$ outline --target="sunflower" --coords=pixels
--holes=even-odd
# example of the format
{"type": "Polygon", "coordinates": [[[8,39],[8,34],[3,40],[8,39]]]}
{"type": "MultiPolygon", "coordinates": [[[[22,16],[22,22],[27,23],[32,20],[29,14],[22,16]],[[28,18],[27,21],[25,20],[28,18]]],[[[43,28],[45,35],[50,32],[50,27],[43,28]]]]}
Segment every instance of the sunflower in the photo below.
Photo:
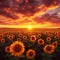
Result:
{"type": "Polygon", "coordinates": [[[0,39],[4,38],[3,37],[3,33],[0,33],[0,39]]]}
{"type": "Polygon", "coordinates": [[[47,41],[51,41],[51,37],[47,37],[46,39],[47,41]]]}
{"type": "Polygon", "coordinates": [[[21,38],[23,35],[22,33],[19,33],[18,36],[19,37],[21,38]]]}
{"type": "Polygon", "coordinates": [[[46,45],[43,49],[45,53],[52,54],[53,53],[55,48],[54,47],[53,45],[46,45]]]}
{"type": "Polygon", "coordinates": [[[57,48],[58,44],[58,41],[55,41],[51,44],[56,48],[57,48]]]}
{"type": "Polygon", "coordinates": [[[57,33],[57,37],[60,38],[60,33],[57,33]]]}
{"type": "Polygon", "coordinates": [[[5,39],[3,37],[0,41],[2,42],[0,43],[5,43],[5,39]]]}
{"type": "Polygon", "coordinates": [[[35,42],[36,40],[36,36],[35,35],[31,35],[30,40],[31,42],[35,42]]]}
{"type": "Polygon", "coordinates": [[[37,36],[37,38],[40,38],[41,37],[41,33],[40,32],[37,36]]]}
{"type": "Polygon", "coordinates": [[[31,59],[35,57],[36,55],[36,54],[35,50],[31,49],[29,49],[26,53],[27,58],[31,59]]]}
{"type": "Polygon", "coordinates": [[[57,37],[55,34],[54,38],[56,39],[57,37]]]}
{"type": "Polygon", "coordinates": [[[13,40],[14,36],[13,34],[8,34],[7,36],[9,40],[13,40]]]}
{"type": "Polygon", "coordinates": [[[23,36],[23,40],[27,40],[27,36],[23,36]]]}
{"type": "Polygon", "coordinates": [[[44,40],[43,39],[39,39],[38,42],[39,45],[43,45],[44,44],[44,40]]]}
{"type": "Polygon", "coordinates": [[[21,41],[21,38],[17,38],[17,41],[21,41]]]}
{"type": "Polygon", "coordinates": [[[48,34],[49,37],[52,37],[53,35],[50,31],[48,34]]]}
{"type": "Polygon", "coordinates": [[[19,41],[16,41],[10,45],[10,51],[12,54],[12,55],[16,56],[20,56],[24,53],[25,49],[25,47],[23,43],[19,41]]]}
{"type": "Polygon", "coordinates": [[[5,48],[5,52],[10,52],[10,46],[6,46],[5,48]]]}

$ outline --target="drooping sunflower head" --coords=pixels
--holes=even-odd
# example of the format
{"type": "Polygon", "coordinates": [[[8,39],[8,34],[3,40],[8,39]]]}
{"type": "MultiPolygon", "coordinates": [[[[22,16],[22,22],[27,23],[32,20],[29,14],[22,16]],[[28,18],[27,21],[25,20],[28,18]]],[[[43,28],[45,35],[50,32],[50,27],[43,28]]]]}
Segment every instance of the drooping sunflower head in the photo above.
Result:
{"type": "Polygon", "coordinates": [[[32,59],[36,56],[36,54],[35,50],[31,49],[29,49],[26,53],[27,58],[32,59]]]}
{"type": "Polygon", "coordinates": [[[23,43],[19,41],[15,41],[15,42],[11,44],[10,49],[10,53],[11,51],[12,55],[16,56],[20,56],[24,53],[25,49],[25,47],[23,43]]]}

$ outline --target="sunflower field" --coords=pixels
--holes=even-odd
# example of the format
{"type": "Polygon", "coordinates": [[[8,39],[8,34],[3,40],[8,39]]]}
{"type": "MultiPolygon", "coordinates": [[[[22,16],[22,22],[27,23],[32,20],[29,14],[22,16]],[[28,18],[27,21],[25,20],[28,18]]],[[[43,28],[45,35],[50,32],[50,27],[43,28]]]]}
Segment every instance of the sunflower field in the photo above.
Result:
{"type": "Polygon", "coordinates": [[[10,32],[6,32],[4,33],[0,33],[0,60],[59,60],[60,56],[60,32],[25,32],[27,33],[23,32],[19,32],[15,33],[10,32]]]}

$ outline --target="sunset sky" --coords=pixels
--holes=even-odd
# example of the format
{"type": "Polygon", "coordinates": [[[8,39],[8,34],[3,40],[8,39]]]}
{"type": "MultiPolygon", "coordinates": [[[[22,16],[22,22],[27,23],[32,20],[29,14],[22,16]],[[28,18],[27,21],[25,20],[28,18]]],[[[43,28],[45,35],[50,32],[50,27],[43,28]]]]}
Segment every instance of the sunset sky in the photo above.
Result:
{"type": "Polygon", "coordinates": [[[25,28],[29,27],[36,28],[60,28],[60,0],[0,0],[0,28],[3,28],[1,27],[6,28],[25,28]]]}

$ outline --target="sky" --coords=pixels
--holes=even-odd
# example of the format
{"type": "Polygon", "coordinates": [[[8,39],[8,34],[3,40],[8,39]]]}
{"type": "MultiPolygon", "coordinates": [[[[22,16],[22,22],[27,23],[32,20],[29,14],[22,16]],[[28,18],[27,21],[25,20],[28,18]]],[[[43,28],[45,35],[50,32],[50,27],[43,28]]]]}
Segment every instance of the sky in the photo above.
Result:
{"type": "Polygon", "coordinates": [[[29,27],[36,28],[60,28],[60,0],[0,0],[0,28],[25,28],[29,27]]]}

